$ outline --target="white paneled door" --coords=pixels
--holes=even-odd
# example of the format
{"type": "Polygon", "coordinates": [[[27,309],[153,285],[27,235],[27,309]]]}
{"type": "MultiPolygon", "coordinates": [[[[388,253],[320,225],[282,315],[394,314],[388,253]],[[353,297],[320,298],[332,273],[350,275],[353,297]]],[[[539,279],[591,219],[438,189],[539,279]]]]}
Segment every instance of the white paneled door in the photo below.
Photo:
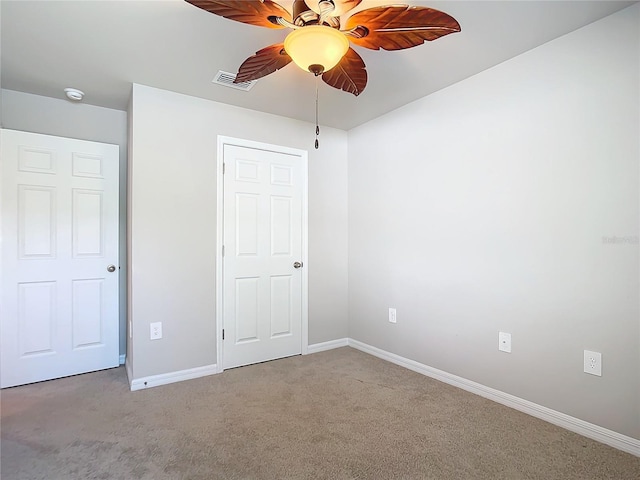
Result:
{"type": "Polygon", "coordinates": [[[229,368],[299,354],[302,349],[303,285],[303,221],[303,196],[306,184],[306,155],[287,153],[261,148],[225,144],[223,152],[225,170],[224,183],[223,325],[224,331],[223,354],[223,368],[229,368]]]}
{"type": "Polygon", "coordinates": [[[117,146],[2,129],[1,134],[1,218],[2,245],[0,323],[1,347],[0,384],[2,388],[113,367],[119,364],[118,281],[118,195],[119,155],[117,146]]]}

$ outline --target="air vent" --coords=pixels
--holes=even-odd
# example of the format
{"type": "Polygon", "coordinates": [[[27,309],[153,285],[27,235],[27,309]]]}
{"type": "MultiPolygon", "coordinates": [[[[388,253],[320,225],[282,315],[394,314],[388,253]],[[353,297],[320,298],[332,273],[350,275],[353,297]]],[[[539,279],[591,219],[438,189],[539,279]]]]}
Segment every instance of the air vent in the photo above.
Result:
{"type": "Polygon", "coordinates": [[[214,78],[211,83],[213,83],[229,87],[236,89],[245,91],[249,91],[253,86],[257,80],[246,82],[234,83],[236,75],[231,73],[222,71],[218,71],[214,78]]]}

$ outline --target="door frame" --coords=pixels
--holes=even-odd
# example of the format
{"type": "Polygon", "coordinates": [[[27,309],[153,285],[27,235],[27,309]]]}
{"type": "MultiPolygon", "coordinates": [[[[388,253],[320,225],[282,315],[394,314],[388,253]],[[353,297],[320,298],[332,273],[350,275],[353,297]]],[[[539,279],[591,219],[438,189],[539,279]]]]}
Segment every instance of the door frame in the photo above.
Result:
{"type": "Polygon", "coordinates": [[[305,356],[308,352],[308,152],[304,150],[226,136],[217,135],[216,183],[216,246],[215,250],[216,270],[216,290],[215,294],[216,310],[215,326],[216,330],[216,360],[218,373],[223,372],[223,342],[222,338],[223,320],[223,289],[224,281],[223,258],[224,222],[224,178],[223,174],[224,152],[225,145],[230,145],[298,156],[302,162],[302,174],[303,178],[302,191],[302,257],[303,267],[301,271],[302,292],[301,307],[301,353],[305,356]]]}

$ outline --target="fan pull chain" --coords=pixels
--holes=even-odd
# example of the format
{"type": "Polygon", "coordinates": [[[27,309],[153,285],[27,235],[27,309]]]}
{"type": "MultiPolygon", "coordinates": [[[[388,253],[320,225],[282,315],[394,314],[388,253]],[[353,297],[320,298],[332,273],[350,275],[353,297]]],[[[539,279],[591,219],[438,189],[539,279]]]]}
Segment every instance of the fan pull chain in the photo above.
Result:
{"type": "Polygon", "coordinates": [[[319,142],[318,137],[320,132],[319,125],[318,116],[319,118],[318,111],[318,91],[319,75],[316,75],[316,89],[315,110],[316,130],[315,149],[319,149],[319,142]]]}

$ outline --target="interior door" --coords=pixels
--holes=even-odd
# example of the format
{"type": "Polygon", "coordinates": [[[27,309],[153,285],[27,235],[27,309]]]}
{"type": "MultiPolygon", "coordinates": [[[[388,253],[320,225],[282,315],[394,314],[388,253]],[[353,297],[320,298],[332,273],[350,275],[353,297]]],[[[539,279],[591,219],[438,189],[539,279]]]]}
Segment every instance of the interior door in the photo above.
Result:
{"type": "Polygon", "coordinates": [[[7,387],[118,366],[119,360],[118,281],[118,183],[119,159],[118,146],[2,129],[1,134],[1,198],[2,263],[0,317],[1,349],[0,387],[7,387]]]}
{"type": "Polygon", "coordinates": [[[302,350],[303,266],[303,193],[306,183],[304,159],[299,155],[279,152],[267,149],[225,144],[223,152],[224,162],[224,187],[223,326],[224,330],[223,353],[223,369],[299,354],[302,350]]]}

